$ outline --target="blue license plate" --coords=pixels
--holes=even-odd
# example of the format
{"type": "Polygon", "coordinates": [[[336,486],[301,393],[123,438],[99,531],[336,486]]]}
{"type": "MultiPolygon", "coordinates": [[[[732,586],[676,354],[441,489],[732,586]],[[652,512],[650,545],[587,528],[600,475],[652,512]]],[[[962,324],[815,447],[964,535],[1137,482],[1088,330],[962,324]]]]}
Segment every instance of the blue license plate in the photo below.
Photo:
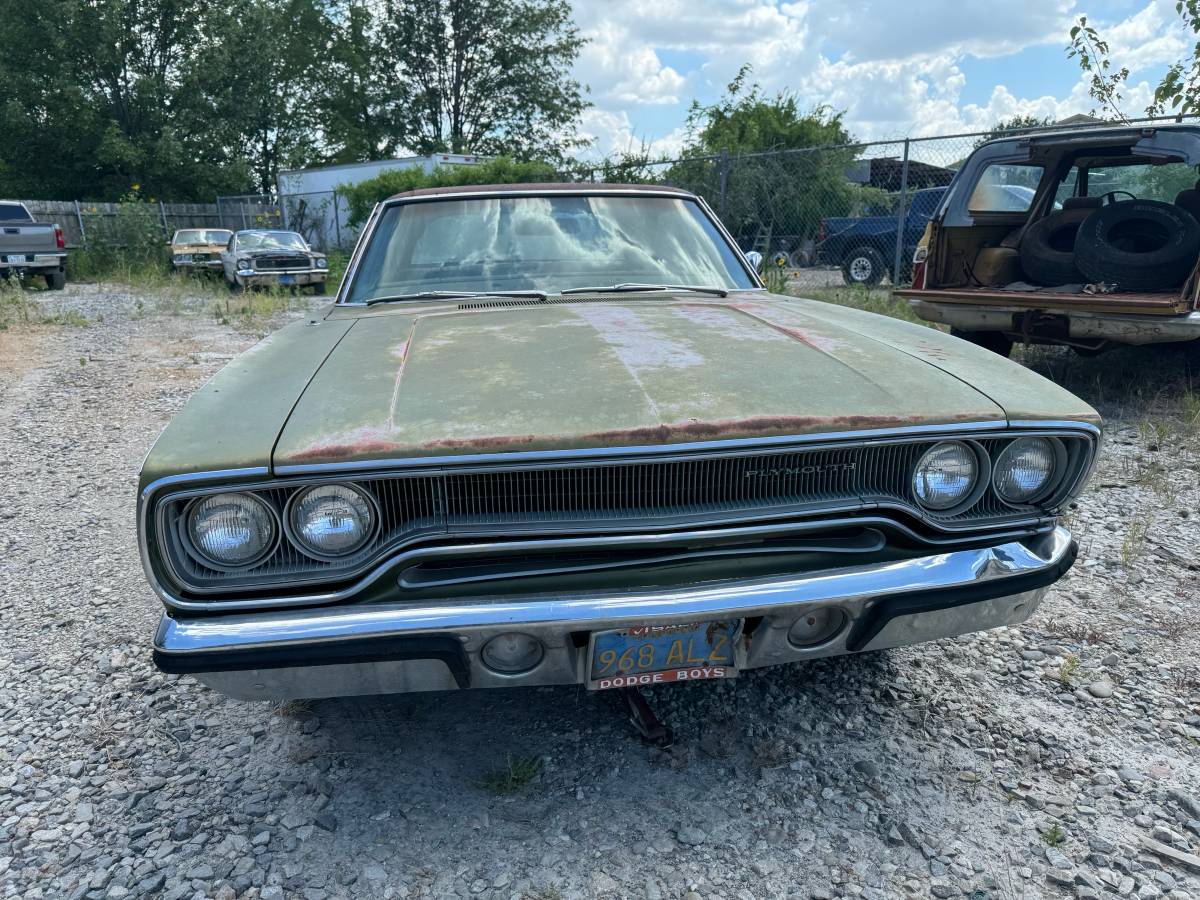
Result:
{"type": "Polygon", "coordinates": [[[590,646],[588,688],[594,690],[625,687],[646,686],[663,683],[733,677],[737,674],[735,650],[741,637],[742,619],[670,625],[643,625],[593,633],[590,646]]]}
{"type": "Polygon", "coordinates": [[[280,284],[285,285],[290,285],[295,283],[295,276],[290,274],[284,274],[279,276],[279,280],[280,284]]]}

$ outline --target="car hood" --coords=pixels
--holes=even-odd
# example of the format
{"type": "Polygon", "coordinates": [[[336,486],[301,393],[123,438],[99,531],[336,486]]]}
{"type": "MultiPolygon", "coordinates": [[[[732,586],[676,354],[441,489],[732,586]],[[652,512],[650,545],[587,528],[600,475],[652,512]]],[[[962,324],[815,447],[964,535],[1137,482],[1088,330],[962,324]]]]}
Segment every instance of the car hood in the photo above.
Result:
{"type": "Polygon", "coordinates": [[[219,253],[225,250],[227,244],[172,244],[171,249],[173,253],[219,253]]]}
{"type": "Polygon", "coordinates": [[[416,313],[394,306],[363,310],[336,310],[326,324],[351,316],[353,322],[302,392],[276,443],[272,462],[279,467],[394,458],[649,445],[1004,420],[1006,411],[987,395],[937,363],[958,342],[930,329],[908,326],[912,347],[866,335],[869,331],[819,316],[823,304],[757,295],[720,299],[655,297],[642,299],[427,307],[416,313]]]}

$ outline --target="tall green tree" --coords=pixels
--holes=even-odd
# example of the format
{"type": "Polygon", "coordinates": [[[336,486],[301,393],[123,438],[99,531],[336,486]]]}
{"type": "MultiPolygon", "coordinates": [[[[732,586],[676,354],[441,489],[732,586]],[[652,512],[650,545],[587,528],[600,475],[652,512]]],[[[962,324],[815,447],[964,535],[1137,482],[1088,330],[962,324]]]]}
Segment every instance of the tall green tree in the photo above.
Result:
{"type": "Polygon", "coordinates": [[[313,95],[320,78],[329,30],[321,0],[228,0],[221,13],[208,20],[201,50],[191,61],[181,90],[183,117],[190,131],[204,135],[215,156],[226,155],[250,179],[246,187],[264,193],[273,192],[280,170],[305,166],[322,158],[319,109],[313,95]]]}
{"type": "Polygon", "coordinates": [[[574,24],[568,0],[384,0],[380,52],[394,64],[394,98],[401,143],[418,153],[445,152],[511,155],[522,160],[537,157],[561,159],[565,151],[580,144],[572,135],[586,106],[582,86],[568,74],[584,42],[574,24]]]}
{"type": "Polygon", "coordinates": [[[825,106],[803,109],[794,94],[783,92],[768,96],[751,78],[752,69],[744,65],[719,101],[709,105],[693,104],[688,117],[684,158],[667,170],[666,181],[698,191],[722,211],[724,221],[743,244],[772,248],[781,234],[786,245],[798,245],[815,235],[823,217],[847,214],[864,201],[880,198],[880,192],[853,183],[845,176],[860,152],[842,121],[842,115],[825,106]],[[722,191],[721,170],[727,173],[722,191]]]}
{"type": "Polygon", "coordinates": [[[384,47],[387,21],[380,13],[379,0],[325,0],[328,34],[328,44],[317,79],[315,98],[323,127],[325,155],[329,162],[339,163],[391,158],[404,150],[405,129],[401,122],[401,111],[406,108],[411,93],[391,55],[384,47]]]}

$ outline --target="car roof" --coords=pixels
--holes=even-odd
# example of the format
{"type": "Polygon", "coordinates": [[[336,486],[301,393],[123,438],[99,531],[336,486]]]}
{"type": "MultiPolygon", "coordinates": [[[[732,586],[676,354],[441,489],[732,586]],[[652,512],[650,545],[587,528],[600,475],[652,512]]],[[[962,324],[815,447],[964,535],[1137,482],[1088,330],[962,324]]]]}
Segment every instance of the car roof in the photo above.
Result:
{"type": "Polygon", "coordinates": [[[998,136],[980,145],[975,151],[991,145],[1005,142],[1029,140],[1042,144],[1058,142],[1074,142],[1084,137],[1100,139],[1109,139],[1115,137],[1144,135],[1148,132],[1159,131],[1200,133],[1200,126],[1193,123],[1165,122],[1149,122],[1139,124],[1087,125],[1071,127],[1047,126],[1041,129],[1034,129],[998,136]]]}
{"type": "Polygon", "coordinates": [[[467,194],[490,195],[508,195],[558,193],[626,193],[671,194],[686,198],[695,198],[695,194],[686,190],[662,185],[646,184],[585,183],[522,183],[450,186],[422,188],[396,194],[388,198],[389,201],[426,197],[467,194]]]}
{"type": "Polygon", "coordinates": [[[256,234],[283,234],[300,236],[298,232],[281,229],[243,229],[236,232],[237,235],[256,234]]]}

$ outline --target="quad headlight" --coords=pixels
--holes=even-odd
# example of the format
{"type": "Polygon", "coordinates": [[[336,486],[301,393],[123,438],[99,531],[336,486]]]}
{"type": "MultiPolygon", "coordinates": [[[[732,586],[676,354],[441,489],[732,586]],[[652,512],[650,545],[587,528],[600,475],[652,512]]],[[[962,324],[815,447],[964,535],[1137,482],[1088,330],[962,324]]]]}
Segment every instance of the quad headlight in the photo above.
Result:
{"type": "Polygon", "coordinates": [[[377,522],[373,504],[363,491],[350,485],[335,484],[312,487],[299,492],[289,504],[288,519],[290,536],[303,551],[318,558],[344,557],[362,548],[372,536],[377,522]]]}
{"type": "Polygon", "coordinates": [[[919,460],[914,471],[912,487],[918,502],[927,509],[938,511],[948,510],[965,502],[975,489],[979,479],[979,460],[973,449],[965,443],[957,441],[946,441],[931,447],[919,460]]]}
{"type": "Polygon", "coordinates": [[[217,494],[198,500],[189,510],[186,523],[187,534],[192,548],[203,561],[219,569],[247,567],[261,560],[274,549],[279,532],[275,512],[263,501],[252,494],[231,492],[217,494]]]}
{"type": "Polygon", "coordinates": [[[1050,485],[1057,469],[1057,447],[1051,440],[1041,437],[1027,437],[1017,439],[1008,444],[1000,454],[994,466],[992,482],[997,495],[1007,503],[1018,504],[1030,502],[1045,492],[1050,485]]]}

